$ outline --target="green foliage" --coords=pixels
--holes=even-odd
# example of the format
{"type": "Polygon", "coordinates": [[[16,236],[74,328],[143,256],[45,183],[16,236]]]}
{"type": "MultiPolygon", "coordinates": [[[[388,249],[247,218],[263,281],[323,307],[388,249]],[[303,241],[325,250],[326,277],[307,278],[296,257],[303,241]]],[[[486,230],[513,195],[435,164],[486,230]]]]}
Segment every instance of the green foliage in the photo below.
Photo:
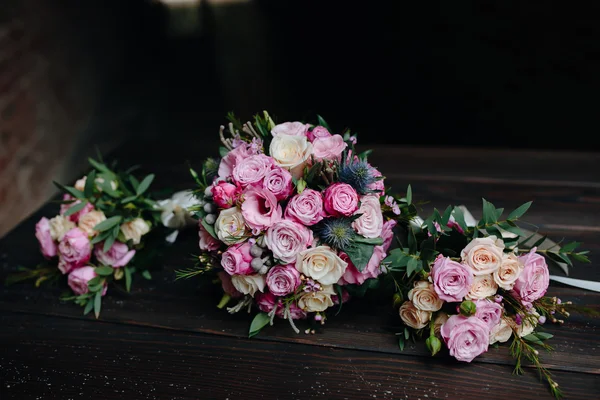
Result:
{"type": "Polygon", "coordinates": [[[256,315],[251,323],[249,331],[249,338],[250,338],[257,335],[261,330],[263,328],[268,324],[269,324],[271,319],[270,318],[267,313],[261,312],[256,315]]]}

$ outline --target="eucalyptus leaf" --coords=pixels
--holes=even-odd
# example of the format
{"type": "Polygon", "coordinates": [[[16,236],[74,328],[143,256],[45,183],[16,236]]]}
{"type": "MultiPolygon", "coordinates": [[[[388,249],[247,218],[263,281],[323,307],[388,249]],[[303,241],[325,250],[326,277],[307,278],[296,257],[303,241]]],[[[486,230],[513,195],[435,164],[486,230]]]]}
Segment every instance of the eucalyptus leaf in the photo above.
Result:
{"type": "Polygon", "coordinates": [[[453,211],[453,215],[456,222],[461,228],[465,232],[468,228],[465,221],[465,218],[463,210],[459,207],[454,207],[453,211]]]}
{"type": "Polygon", "coordinates": [[[508,215],[507,220],[514,220],[520,218],[530,207],[533,201],[529,201],[520,206],[514,210],[508,215]]]}
{"type": "Polygon", "coordinates": [[[124,267],[125,273],[125,280],[126,288],[127,292],[130,292],[131,288],[132,278],[132,273],[135,269],[132,267],[124,267]]]}
{"type": "Polygon", "coordinates": [[[144,194],[143,193],[147,191],[155,177],[155,175],[153,174],[149,174],[141,181],[136,191],[137,196],[144,194]]]}
{"type": "Polygon", "coordinates": [[[96,169],[101,172],[104,172],[112,174],[112,171],[105,165],[97,161],[90,157],[89,159],[88,157],[88,162],[96,169]]]}
{"type": "Polygon", "coordinates": [[[406,197],[406,202],[409,206],[412,202],[412,189],[410,183],[407,188],[406,197]]]}
{"type": "Polygon", "coordinates": [[[98,232],[103,232],[108,230],[121,223],[123,217],[119,216],[113,216],[103,221],[96,225],[93,229],[98,232]]]}
{"type": "Polygon", "coordinates": [[[143,277],[148,280],[151,280],[152,278],[151,273],[147,270],[145,270],[141,272],[142,276],[143,277]]]}
{"type": "Polygon", "coordinates": [[[416,259],[411,257],[407,264],[407,276],[411,277],[410,276],[419,269],[419,260],[416,259]]]}
{"type": "Polygon", "coordinates": [[[85,199],[85,196],[83,192],[75,188],[70,186],[66,186],[54,181],[53,183],[60,189],[65,192],[78,199],[83,200],[85,199]]]}
{"type": "Polygon", "coordinates": [[[368,244],[359,243],[355,242],[345,249],[344,249],[351,261],[357,269],[361,272],[365,269],[369,261],[373,254],[374,249],[374,245],[368,244]]]}
{"type": "Polygon", "coordinates": [[[97,276],[88,281],[88,286],[96,285],[100,284],[103,280],[104,278],[101,277],[101,276],[97,276]]]}
{"type": "Polygon", "coordinates": [[[89,314],[92,310],[94,305],[94,303],[90,298],[86,304],[83,313],[85,315],[89,314]]]}
{"type": "Polygon", "coordinates": [[[96,178],[96,172],[97,171],[93,170],[87,175],[86,181],[84,187],[84,194],[86,198],[88,198],[92,197],[93,193],[94,186],[96,178]]]}
{"type": "Polygon", "coordinates": [[[114,243],[116,239],[116,236],[113,235],[112,232],[111,233],[107,238],[104,243],[103,248],[103,252],[108,252],[114,243]]]}
{"type": "Polygon", "coordinates": [[[537,332],[533,334],[541,340],[546,340],[550,339],[555,336],[554,335],[544,332],[537,332]]]}
{"type": "Polygon", "coordinates": [[[94,311],[96,319],[98,319],[100,314],[101,308],[101,303],[102,291],[98,291],[95,296],[94,299],[94,311]]]}
{"type": "Polygon", "coordinates": [[[249,338],[250,338],[258,334],[262,328],[266,326],[270,322],[270,318],[267,313],[261,312],[256,315],[251,323],[249,331],[249,338]]]}
{"type": "Polygon", "coordinates": [[[209,224],[203,219],[201,222],[206,231],[215,239],[219,240],[215,231],[214,226],[209,224]]]}
{"type": "Polygon", "coordinates": [[[559,251],[561,253],[567,253],[571,252],[577,248],[580,244],[579,242],[571,242],[561,247],[559,251]]]}
{"type": "Polygon", "coordinates": [[[129,177],[130,183],[131,183],[134,190],[137,191],[137,189],[139,186],[139,182],[135,176],[131,175],[129,177]]]}
{"type": "Polygon", "coordinates": [[[331,132],[331,130],[329,126],[325,120],[319,115],[317,115],[318,124],[321,126],[325,127],[327,130],[331,132]]]}
{"type": "Polygon", "coordinates": [[[121,200],[121,204],[125,204],[133,201],[138,198],[138,195],[134,195],[125,198],[121,200]]]}
{"type": "Polygon", "coordinates": [[[102,266],[95,268],[95,273],[100,276],[109,276],[113,274],[114,273],[114,269],[112,267],[108,266],[102,266]]]}
{"type": "Polygon", "coordinates": [[[81,202],[71,206],[67,210],[63,215],[65,216],[69,216],[82,210],[88,203],[87,201],[81,201],[81,202]]]}

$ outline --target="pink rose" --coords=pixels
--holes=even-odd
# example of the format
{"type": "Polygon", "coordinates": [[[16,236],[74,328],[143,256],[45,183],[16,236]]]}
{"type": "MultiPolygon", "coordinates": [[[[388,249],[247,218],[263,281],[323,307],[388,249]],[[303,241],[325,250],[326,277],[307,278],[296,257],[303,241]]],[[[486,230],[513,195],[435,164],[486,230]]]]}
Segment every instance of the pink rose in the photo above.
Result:
{"type": "MultiPolygon", "coordinates": [[[[74,202],[63,204],[61,204],[60,211],[60,215],[64,215],[67,210],[72,207],[82,202],[81,200],[77,200],[72,196],[68,194],[63,194],[63,201],[71,200],[75,200],[74,202]]],[[[69,219],[74,222],[77,223],[80,217],[84,215],[93,210],[94,210],[94,206],[88,202],[83,209],[68,216],[69,219]]]]}
{"type": "Polygon", "coordinates": [[[464,231],[461,227],[456,221],[454,217],[454,216],[451,215],[447,223],[447,227],[454,229],[461,234],[465,233],[464,232],[464,231]]]}
{"type": "Polygon", "coordinates": [[[397,220],[389,220],[384,223],[382,230],[381,236],[383,240],[384,241],[382,246],[384,250],[384,251],[388,252],[387,251],[391,245],[394,236],[393,229],[397,224],[397,220]]]}
{"type": "Polygon", "coordinates": [[[238,298],[242,296],[242,295],[233,285],[231,280],[231,276],[227,273],[223,271],[219,271],[217,275],[219,278],[221,282],[222,288],[224,292],[233,298],[238,298]]]}
{"type": "Polygon", "coordinates": [[[45,217],[42,217],[35,227],[35,235],[38,240],[40,245],[40,249],[42,253],[45,258],[49,258],[53,257],[57,255],[57,247],[51,236],[49,220],[45,217]]]}
{"type": "MultiPolygon", "coordinates": [[[[307,317],[307,313],[303,310],[299,308],[296,302],[290,302],[289,305],[289,316],[293,319],[304,319],[307,317]]],[[[276,315],[280,318],[284,318],[285,316],[284,312],[285,314],[286,307],[282,303],[277,310],[276,315]]]]}
{"type": "Polygon", "coordinates": [[[243,216],[247,224],[252,230],[254,234],[264,231],[282,218],[282,209],[274,195],[268,191],[261,188],[254,188],[244,193],[244,200],[241,207],[243,216]]]}
{"type": "MultiPolygon", "coordinates": [[[[360,207],[355,214],[361,214],[359,218],[352,222],[352,226],[357,233],[367,238],[376,238],[381,236],[383,227],[383,217],[379,197],[374,195],[366,195],[361,197],[361,203],[360,207]]],[[[327,196],[326,198],[326,205],[327,203],[327,196]]]]}
{"type": "Polygon", "coordinates": [[[249,185],[258,185],[262,186],[262,182],[265,176],[272,168],[274,164],[272,158],[262,154],[253,155],[243,159],[238,162],[233,170],[232,179],[243,188],[249,185]]]}
{"type": "Polygon", "coordinates": [[[485,322],[490,330],[500,323],[501,318],[503,314],[503,307],[499,304],[486,299],[480,299],[475,302],[476,306],[476,311],[475,316],[485,322]]]}
{"type": "Polygon", "coordinates": [[[455,357],[458,361],[470,362],[476,357],[488,350],[490,330],[484,321],[474,316],[468,318],[461,315],[452,315],[441,327],[440,332],[450,352],[450,355],[455,357]]]}
{"type": "Polygon", "coordinates": [[[321,126],[317,126],[312,129],[312,130],[307,132],[307,137],[312,143],[315,139],[320,138],[326,138],[331,136],[331,134],[325,127],[321,126]]]}
{"type": "Polygon", "coordinates": [[[434,288],[440,299],[449,302],[455,302],[462,301],[465,296],[469,293],[473,278],[471,270],[466,266],[450,259],[449,257],[443,257],[440,255],[436,260],[431,270],[431,275],[434,284],[434,288]]]}
{"type": "Polygon", "coordinates": [[[386,252],[384,251],[383,246],[375,246],[373,253],[366,267],[365,267],[361,273],[354,265],[345,253],[340,253],[340,258],[344,261],[348,263],[348,266],[344,273],[338,282],[339,285],[352,284],[363,284],[367,279],[376,278],[382,273],[381,262],[386,256],[386,252]]]}
{"type": "Polygon", "coordinates": [[[284,266],[276,266],[270,269],[266,278],[266,283],[271,293],[277,296],[284,296],[294,292],[300,284],[300,274],[296,268],[292,265],[286,265],[284,266]]]}
{"type": "Polygon", "coordinates": [[[240,189],[236,186],[230,183],[224,182],[219,182],[219,183],[211,187],[211,192],[213,196],[213,200],[218,207],[226,209],[232,207],[236,202],[240,192],[240,189]]]}
{"type": "Polygon", "coordinates": [[[312,231],[299,223],[289,220],[284,219],[274,223],[273,226],[268,229],[265,237],[268,248],[273,252],[274,258],[285,263],[291,263],[295,261],[299,252],[306,250],[308,246],[312,244],[313,238],[312,231]]]}
{"type": "Polygon", "coordinates": [[[59,258],[59,268],[63,274],[67,273],[73,269],[78,268],[82,266],[89,261],[91,254],[91,245],[87,235],[80,228],[73,228],[67,232],[58,246],[59,258]]]}
{"type": "Polygon", "coordinates": [[[100,263],[104,265],[111,266],[114,268],[122,267],[128,264],[129,262],[134,256],[136,252],[134,249],[130,250],[126,244],[116,241],[115,241],[109,250],[106,252],[103,251],[104,243],[100,243],[96,245],[94,253],[97,259],[100,263]]]}
{"type": "Polygon", "coordinates": [[[347,146],[347,143],[345,143],[341,135],[335,135],[327,137],[316,137],[313,142],[313,154],[317,160],[338,160],[341,154],[347,146]]]}
{"type": "MultiPolygon", "coordinates": [[[[368,186],[369,190],[376,192],[374,193],[380,196],[384,193],[385,189],[384,184],[384,179],[377,179],[377,180],[368,186]]],[[[371,174],[373,177],[378,178],[382,177],[382,175],[380,171],[374,167],[373,167],[369,165],[371,174]]]]}
{"type": "Polygon", "coordinates": [[[549,286],[549,271],[544,257],[536,252],[534,247],[529,253],[519,257],[519,261],[523,264],[524,268],[519,277],[516,281],[513,290],[522,301],[526,303],[530,303],[544,296],[549,286]]]}
{"type": "Polygon", "coordinates": [[[242,243],[231,246],[222,254],[221,265],[226,272],[231,275],[249,275],[255,272],[250,265],[253,258],[250,252],[251,244],[247,242],[242,243]]]}
{"type": "Polygon", "coordinates": [[[256,293],[255,298],[256,303],[259,309],[263,312],[270,313],[277,304],[278,308],[280,306],[279,301],[276,296],[271,293],[256,293]]]}
{"type": "Polygon", "coordinates": [[[265,176],[263,182],[263,188],[268,191],[272,193],[278,200],[283,200],[287,198],[291,194],[293,190],[292,181],[292,177],[291,173],[287,170],[279,167],[275,167],[268,172],[265,176]]]}
{"type": "Polygon", "coordinates": [[[299,136],[305,136],[308,131],[309,125],[299,122],[286,122],[274,126],[270,133],[274,136],[280,135],[299,136]]]}
{"type": "Polygon", "coordinates": [[[252,143],[243,143],[225,155],[222,159],[219,166],[218,173],[219,178],[225,180],[229,178],[232,174],[235,167],[239,162],[248,157],[254,155],[259,154],[260,148],[252,143]]]}
{"type": "MultiPolygon", "coordinates": [[[[88,293],[89,289],[88,286],[89,281],[97,276],[95,272],[95,268],[88,266],[83,266],[85,267],[78,268],[70,272],[68,276],[68,284],[74,293],[80,295],[88,293]]],[[[102,294],[102,296],[106,294],[107,288],[105,285],[102,294]]]]}
{"type": "Polygon", "coordinates": [[[320,192],[312,189],[305,189],[303,192],[293,197],[288,204],[285,211],[285,218],[295,220],[307,226],[310,226],[316,224],[324,218],[325,214],[323,210],[323,200],[320,192]]]}
{"type": "Polygon", "coordinates": [[[215,251],[221,246],[221,242],[214,238],[204,227],[201,220],[199,222],[199,248],[204,251],[215,251]]]}
{"type": "Polygon", "coordinates": [[[351,216],[358,208],[358,196],[354,188],[348,184],[342,183],[334,183],[325,190],[324,197],[324,207],[326,212],[334,216],[351,216]]]}

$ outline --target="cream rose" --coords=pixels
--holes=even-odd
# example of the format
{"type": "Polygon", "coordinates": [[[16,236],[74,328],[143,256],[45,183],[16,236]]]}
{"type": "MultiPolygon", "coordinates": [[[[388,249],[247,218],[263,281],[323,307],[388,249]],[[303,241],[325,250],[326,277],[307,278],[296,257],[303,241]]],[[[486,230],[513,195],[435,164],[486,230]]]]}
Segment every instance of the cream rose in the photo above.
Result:
{"type": "MultiPolygon", "coordinates": [[[[85,176],[80,179],[76,181],[75,186],[74,184],[75,189],[79,190],[83,192],[85,188],[85,185],[87,181],[87,176],[85,176]]],[[[99,191],[102,191],[102,186],[104,183],[104,178],[100,177],[99,177],[95,179],[96,187],[99,191]]],[[[118,186],[116,181],[111,181],[111,186],[112,190],[116,190],[118,186]]]]}
{"type": "Polygon", "coordinates": [[[132,240],[133,244],[139,244],[141,240],[141,237],[150,231],[150,227],[147,222],[140,218],[137,218],[133,220],[125,223],[121,225],[120,229],[124,236],[126,240],[132,240]]]}
{"type": "Polygon", "coordinates": [[[485,238],[477,238],[472,240],[461,252],[461,257],[463,262],[470,267],[474,275],[485,275],[494,273],[499,268],[502,263],[504,245],[502,240],[498,239],[494,236],[490,236],[485,238]]]}
{"type": "Polygon", "coordinates": [[[484,275],[474,276],[469,292],[465,297],[470,300],[482,299],[496,294],[498,287],[491,274],[489,275],[484,275]]]}
{"type": "Polygon", "coordinates": [[[434,321],[434,334],[439,337],[441,336],[440,330],[443,324],[448,320],[449,316],[444,312],[439,312],[436,317],[434,321]]]}
{"type": "Polygon", "coordinates": [[[498,269],[493,273],[493,277],[498,286],[506,290],[511,290],[514,286],[516,281],[519,277],[523,269],[523,264],[519,260],[517,256],[513,254],[509,254],[504,256],[502,263],[498,269]]]}
{"type": "Polygon", "coordinates": [[[296,266],[299,272],[315,280],[324,285],[330,285],[337,283],[346,270],[348,264],[344,261],[328,246],[320,246],[308,249],[300,252],[297,257],[296,266]]]}
{"type": "Polygon", "coordinates": [[[516,331],[519,337],[527,336],[532,333],[537,325],[538,317],[539,319],[539,314],[534,311],[533,313],[521,318],[522,321],[521,324],[516,324],[516,322],[512,321],[515,327],[516,327],[516,331]]]}
{"type": "Polygon", "coordinates": [[[414,283],[414,288],[408,292],[408,297],[418,310],[434,312],[440,310],[443,304],[443,302],[438,296],[434,289],[433,284],[426,281],[419,281],[414,283]]]}
{"type": "Polygon", "coordinates": [[[490,331],[489,342],[490,345],[498,342],[503,343],[508,341],[512,335],[513,331],[511,325],[506,318],[502,318],[498,324],[493,327],[490,331]]]}
{"type": "Polygon", "coordinates": [[[379,197],[375,195],[365,195],[360,198],[361,205],[355,214],[361,214],[361,216],[352,223],[354,230],[358,233],[368,238],[376,238],[381,236],[383,227],[383,217],[379,197]]]}
{"type": "Polygon", "coordinates": [[[49,220],[49,226],[51,238],[55,241],[61,241],[66,233],[71,229],[75,227],[75,223],[71,221],[68,217],[65,217],[61,215],[57,215],[57,216],[49,220]]]}
{"type": "Polygon", "coordinates": [[[308,292],[301,295],[298,300],[298,307],[307,312],[321,312],[334,305],[331,295],[335,295],[332,285],[324,285],[320,291],[314,292],[308,292]]]}
{"type": "Polygon", "coordinates": [[[421,329],[425,327],[431,319],[432,313],[428,311],[418,310],[411,301],[406,301],[401,305],[399,312],[400,317],[405,324],[410,327],[416,329],[421,329]]]}
{"type": "Polygon", "coordinates": [[[265,280],[264,275],[255,274],[251,275],[231,275],[231,281],[233,285],[237,290],[243,294],[248,294],[253,297],[257,291],[263,293],[265,286],[265,280]]]}
{"type": "Polygon", "coordinates": [[[269,149],[271,157],[275,160],[276,164],[289,170],[294,178],[298,178],[302,176],[303,168],[312,152],[312,145],[305,136],[276,135],[272,140],[269,149]]]}
{"type": "Polygon", "coordinates": [[[78,227],[89,236],[94,236],[98,234],[98,232],[94,230],[95,226],[106,219],[105,215],[102,211],[94,210],[87,213],[80,217],[78,223],[78,227]]]}
{"type": "Polygon", "coordinates": [[[218,238],[223,242],[228,245],[239,243],[246,239],[247,229],[244,218],[240,209],[236,207],[232,207],[221,211],[215,223],[215,230],[218,238]]]}

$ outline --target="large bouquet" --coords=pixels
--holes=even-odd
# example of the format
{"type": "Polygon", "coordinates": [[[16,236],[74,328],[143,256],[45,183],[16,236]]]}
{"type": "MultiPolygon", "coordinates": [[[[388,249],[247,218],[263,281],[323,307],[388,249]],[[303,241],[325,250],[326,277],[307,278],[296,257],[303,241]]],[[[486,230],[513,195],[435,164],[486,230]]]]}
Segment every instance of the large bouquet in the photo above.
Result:
{"type": "Polygon", "coordinates": [[[448,207],[443,214],[436,210],[429,218],[416,223],[403,246],[393,250],[384,262],[394,280],[396,305],[405,328],[399,333],[400,347],[410,338],[426,338],[426,345],[434,356],[440,350],[443,343],[457,360],[468,362],[488,350],[489,346],[511,341],[510,352],[516,360],[516,373],[522,373],[523,358],[534,364],[549,384],[552,392],[557,397],[561,396],[559,386],[540,362],[538,347],[547,350],[552,349],[544,342],[553,336],[541,330],[545,322],[563,323],[563,317],[569,317],[568,302],[563,302],[558,298],[545,296],[549,283],[549,271],[546,259],[572,266],[572,259],[588,263],[587,252],[575,252],[579,243],[573,242],[560,246],[554,242],[541,248],[548,239],[535,233],[527,234],[516,225],[532,203],[524,204],[502,218],[503,211],[484,199],[481,221],[475,221],[464,207],[448,207]]]}
{"type": "Polygon", "coordinates": [[[235,298],[238,303],[226,309],[231,313],[246,309],[259,311],[252,322],[249,333],[252,337],[277,317],[287,320],[295,331],[300,332],[293,321],[311,316],[311,320],[324,325],[327,310],[346,301],[351,294],[361,293],[378,282],[376,278],[383,272],[381,264],[392,241],[392,231],[398,221],[407,222],[417,211],[410,203],[410,195],[400,200],[385,194],[384,177],[367,159],[369,152],[357,154],[355,150],[356,137],[347,130],[336,135],[320,116],[316,125],[299,122],[275,123],[267,112],[243,124],[230,113],[228,129],[221,126],[221,159],[207,159],[200,174],[191,170],[198,186],[197,193],[200,203],[194,209],[199,220],[200,251],[198,266],[178,272],[179,277],[188,277],[210,271],[218,274],[225,294],[219,306],[223,307],[235,298]]]}

